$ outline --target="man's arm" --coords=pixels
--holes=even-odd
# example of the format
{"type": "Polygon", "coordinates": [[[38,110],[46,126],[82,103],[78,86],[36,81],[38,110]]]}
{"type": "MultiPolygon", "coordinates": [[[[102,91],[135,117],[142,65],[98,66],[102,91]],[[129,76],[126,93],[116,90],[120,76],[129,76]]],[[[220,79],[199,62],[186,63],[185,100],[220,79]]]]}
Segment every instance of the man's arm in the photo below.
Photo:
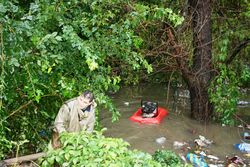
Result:
{"type": "Polygon", "coordinates": [[[69,108],[65,103],[60,109],[56,117],[54,125],[55,126],[55,130],[59,133],[65,132],[67,127],[65,126],[68,122],[69,118],[69,108]]]}
{"type": "Polygon", "coordinates": [[[94,130],[95,120],[95,109],[97,105],[95,102],[96,101],[93,101],[91,107],[91,112],[90,110],[91,114],[91,115],[88,122],[87,129],[86,128],[87,132],[92,132],[94,130]]]}

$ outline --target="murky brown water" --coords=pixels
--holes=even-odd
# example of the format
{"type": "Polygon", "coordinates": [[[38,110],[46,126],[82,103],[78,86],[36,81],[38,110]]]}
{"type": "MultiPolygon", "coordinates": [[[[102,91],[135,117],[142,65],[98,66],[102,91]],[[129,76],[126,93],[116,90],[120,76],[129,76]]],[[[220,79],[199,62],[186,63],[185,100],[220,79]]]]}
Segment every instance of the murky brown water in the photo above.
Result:
{"type": "MultiPolygon", "coordinates": [[[[127,87],[123,88],[116,94],[112,97],[116,106],[121,113],[121,117],[119,121],[111,124],[111,114],[105,111],[101,115],[101,124],[108,129],[107,130],[104,136],[122,138],[131,144],[131,148],[141,150],[146,152],[153,153],[159,149],[168,149],[173,150],[178,153],[182,150],[175,150],[173,146],[174,141],[193,143],[193,141],[201,135],[205,136],[206,138],[215,141],[208,149],[209,153],[224,159],[227,155],[231,156],[236,154],[237,155],[242,156],[241,152],[237,150],[233,147],[233,144],[242,142],[240,134],[244,131],[237,127],[224,127],[219,124],[202,125],[198,122],[189,118],[189,114],[190,108],[188,98],[183,98],[179,97],[175,109],[174,106],[173,93],[169,93],[169,102],[167,105],[167,85],[158,85],[144,85],[136,87],[127,87]],[[130,121],[129,117],[140,107],[141,99],[155,101],[159,102],[159,106],[169,109],[169,115],[163,120],[161,124],[157,125],[140,124],[130,121]],[[166,137],[166,142],[160,146],[155,140],[160,137],[166,137]]],[[[250,105],[238,108],[245,114],[245,121],[249,121],[250,115],[249,113],[250,105]]],[[[250,96],[248,95],[244,97],[244,99],[250,101],[250,96]]]]}

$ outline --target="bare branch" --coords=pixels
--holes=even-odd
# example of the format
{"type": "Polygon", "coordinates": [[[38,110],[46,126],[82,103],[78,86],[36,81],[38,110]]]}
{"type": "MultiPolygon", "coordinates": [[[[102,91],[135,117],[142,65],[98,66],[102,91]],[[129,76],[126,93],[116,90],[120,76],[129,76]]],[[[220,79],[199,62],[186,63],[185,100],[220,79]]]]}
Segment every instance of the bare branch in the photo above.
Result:
{"type": "Polygon", "coordinates": [[[232,53],[229,57],[225,62],[226,65],[229,65],[234,59],[239,52],[246,47],[247,47],[248,43],[249,45],[250,40],[249,37],[248,39],[244,39],[239,45],[235,47],[232,53]]]}

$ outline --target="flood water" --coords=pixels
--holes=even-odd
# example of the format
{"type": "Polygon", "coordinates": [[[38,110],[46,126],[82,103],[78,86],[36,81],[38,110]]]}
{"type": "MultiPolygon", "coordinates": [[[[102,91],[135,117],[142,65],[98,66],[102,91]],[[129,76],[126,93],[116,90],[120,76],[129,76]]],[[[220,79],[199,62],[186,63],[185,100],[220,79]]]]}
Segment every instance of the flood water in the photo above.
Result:
{"type": "MultiPolygon", "coordinates": [[[[183,90],[180,90],[180,97],[174,100],[173,91],[170,90],[168,95],[167,85],[157,84],[155,85],[143,85],[135,87],[125,87],[115,94],[111,96],[115,105],[121,114],[119,121],[111,124],[111,114],[106,111],[102,111],[101,116],[101,124],[108,129],[107,130],[104,136],[110,137],[121,138],[130,143],[132,149],[136,149],[153,154],[157,149],[168,149],[179,153],[183,151],[174,148],[172,144],[176,141],[181,142],[186,142],[192,145],[193,141],[201,135],[215,142],[207,149],[209,154],[215,155],[224,160],[226,156],[232,156],[234,155],[243,156],[242,153],[234,148],[232,144],[240,143],[242,139],[241,135],[243,128],[224,126],[214,123],[203,125],[189,117],[190,113],[190,106],[188,97],[182,97],[187,93],[183,90]],[[154,124],[139,124],[128,119],[141,105],[141,99],[146,100],[155,101],[159,103],[159,106],[169,109],[169,115],[163,119],[160,125],[154,124]],[[166,139],[165,143],[161,144],[156,143],[156,138],[165,137],[166,139]]],[[[250,113],[249,115],[250,104],[237,108],[243,113],[245,122],[250,120],[250,113]]],[[[242,96],[244,101],[250,101],[250,94],[242,96]]]]}

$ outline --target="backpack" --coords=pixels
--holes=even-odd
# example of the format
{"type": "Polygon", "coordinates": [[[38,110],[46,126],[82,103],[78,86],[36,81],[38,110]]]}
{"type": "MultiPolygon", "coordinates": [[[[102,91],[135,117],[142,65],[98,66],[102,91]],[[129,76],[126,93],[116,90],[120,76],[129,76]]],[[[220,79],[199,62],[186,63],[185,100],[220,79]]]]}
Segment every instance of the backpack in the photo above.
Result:
{"type": "Polygon", "coordinates": [[[158,113],[158,103],[156,102],[145,101],[141,101],[141,105],[142,113],[143,117],[155,117],[158,113]]]}

